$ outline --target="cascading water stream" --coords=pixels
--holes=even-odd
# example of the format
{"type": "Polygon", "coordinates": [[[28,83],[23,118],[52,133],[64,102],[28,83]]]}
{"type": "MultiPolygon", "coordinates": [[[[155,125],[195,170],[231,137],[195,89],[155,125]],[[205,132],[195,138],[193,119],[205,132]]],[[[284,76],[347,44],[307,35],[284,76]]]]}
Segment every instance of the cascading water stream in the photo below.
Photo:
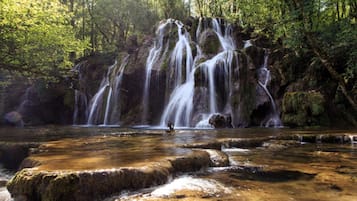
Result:
{"type": "Polygon", "coordinates": [[[263,66],[259,69],[258,76],[258,83],[262,88],[265,92],[269,98],[271,105],[272,109],[272,113],[268,120],[265,123],[265,127],[267,127],[272,126],[277,127],[282,125],[276,106],[275,102],[267,87],[270,82],[271,78],[269,69],[267,68],[268,64],[269,53],[266,50],[264,57],[264,61],[263,66]]]}
{"type": "Polygon", "coordinates": [[[205,76],[208,80],[209,98],[209,114],[203,114],[204,118],[195,127],[209,127],[208,120],[212,114],[221,112],[229,114],[232,114],[232,108],[230,98],[232,94],[232,63],[234,58],[238,59],[237,58],[234,51],[236,48],[234,44],[234,41],[231,35],[231,27],[226,25],[225,27],[224,36],[221,28],[221,22],[217,19],[212,19],[212,27],[214,31],[219,39],[223,51],[218,54],[212,58],[200,64],[200,66],[205,74],[205,76]],[[219,111],[217,102],[216,91],[215,74],[218,67],[224,70],[223,78],[225,81],[224,85],[224,89],[226,96],[225,98],[226,102],[223,111],[219,111]]]}
{"type": "Polygon", "coordinates": [[[120,120],[120,99],[119,101],[120,93],[120,88],[125,68],[127,64],[129,59],[129,55],[123,59],[123,60],[118,70],[118,72],[114,72],[115,76],[113,86],[110,86],[110,87],[107,98],[106,108],[104,118],[104,125],[108,125],[113,124],[118,125],[120,120]]]}
{"type": "Polygon", "coordinates": [[[116,61],[113,65],[108,68],[107,74],[102,80],[98,91],[91,100],[88,108],[89,114],[87,124],[89,125],[98,124],[99,120],[100,122],[100,117],[102,109],[104,98],[105,93],[106,89],[110,86],[109,80],[111,71],[117,64],[117,62],[116,61]]]}
{"type": "Polygon", "coordinates": [[[142,122],[145,123],[147,119],[148,113],[149,98],[151,77],[152,71],[153,66],[154,66],[163,54],[162,53],[165,48],[163,42],[164,44],[163,38],[164,40],[165,29],[175,21],[171,19],[168,19],[157,28],[156,32],[157,38],[149,52],[149,56],[147,57],[146,64],[146,69],[145,82],[143,94],[143,106],[142,122]]]}
{"type": "MultiPolygon", "coordinates": [[[[84,117],[87,117],[88,116],[87,111],[88,103],[88,99],[85,93],[86,92],[83,92],[78,89],[76,89],[75,92],[75,101],[73,117],[73,124],[76,125],[80,123],[81,122],[80,113],[82,112],[86,113],[84,115],[84,117]]],[[[88,62],[81,62],[75,66],[74,69],[75,72],[78,72],[78,79],[81,80],[83,79],[82,69],[86,64],[88,62]]],[[[87,121],[87,119],[84,120],[87,121]]]]}
{"type": "Polygon", "coordinates": [[[129,59],[129,56],[126,56],[122,61],[121,65],[117,65],[117,60],[113,65],[109,67],[106,75],[103,79],[101,83],[98,91],[91,100],[88,109],[88,116],[87,125],[95,125],[99,124],[108,125],[119,125],[120,111],[120,103],[119,99],[120,95],[120,87],[124,71],[129,59]]]}
{"type": "MultiPolygon", "coordinates": [[[[195,62],[193,62],[192,53],[189,36],[187,32],[183,27],[181,22],[175,21],[178,28],[179,39],[177,42],[171,56],[171,63],[174,64],[175,74],[175,86],[168,103],[161,118],[160,126],[165,126],[170,121],[174,123],[177,126],[190,127],[193,106],[194,86],[194,76],[195,70],[193,66],[195,62]],[[184,58],[183,56],[186,56],[186,66],[185,70],[186,74],[186,79],[183,79],[182,70],[182,62],[184,58]]],[[[209,99],[209,111],[206,112],[212,114],[219,112],[216,97],[215,71],[218,67],[222,67],[224,70],[225,87],[227,98],[226,109],[231,110],[230,100],[232,80],[231,77],[231,65],[233,60],[235,47],[231,34],[231,27],[226,25],[225,34],[222,33],[220,22],[216,19],[212,19],[212,28],[218,38],[223,51],[219,53],[211,59],[208,60],[198,65],[198,68],[202,68],[208,81],[209,99]]],[[[202,25],[200,19],[200,25],[196,33],[196,38],[200,37],[202,25]]],[[[199,53],[196,57],[202,56],[199,53]]],[[[198,61],[195,57],[194,61],[198,61]]]]}
{"type": "Polygon", "coordinates": [[[170,99],[162,115],[160,125],[165,126],[170,120],[177,126],[188,127],[190,123],[190,119],[192,111],[193,105],[192,101],[194,93],[194,77],[192,49],[191,50],[190,41],[191,41],[189,35],[185,29],[183,28],[183,24],[178,21],[174,21],[178,29],[178,36],[179,38],[171,55],[171,59],[170,64],[173,69],[175,75],[174,80],[173,91],[170,96],[170,99]],[[182,63],[185,55],[185,74],[182,73],[182,63]]]}

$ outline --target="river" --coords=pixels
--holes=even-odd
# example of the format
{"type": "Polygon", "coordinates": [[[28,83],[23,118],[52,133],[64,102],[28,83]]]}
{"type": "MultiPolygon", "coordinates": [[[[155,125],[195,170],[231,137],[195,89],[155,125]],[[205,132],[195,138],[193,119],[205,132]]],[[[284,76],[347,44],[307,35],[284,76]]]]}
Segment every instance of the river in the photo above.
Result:
{"type": "MultiPolygon", "coordinates": [[[[1,169],[0,180],[7,180],[15,173],[14,169],[7,168],[9,162],[3,154],[8,154],[5,147],[11,145],[28,146],[30,154],[29,159],[36,162],[36,169],[40,171],[85,171],[113,169],[123,167],[140,167],[164,160],[189,154],[195,150],[220,145],[219,149],[229,157],[229,164],[221,167],[209,167],[193,172],[184,172],[173,175],[166,184],[147,188],[118,192],[114,195],[106,197],[105,201],[122,200],[259,200],[320,200],[333,201],[337,200],[346,201],[357,200],[357,130],[327,130],[323,129],[307,130],[298,130],[282,128],[260,128],[204,130],[186,129],[177,130],[173,133],[168,133],[164,130],[148,128],[89,127],[74,126],[48,126],[46,127],[10,128],[0,128],[0,164],[5,168],[1,169]]],[[[3,185],[0,191],[0,200],[9,200],[3,185]]]]}

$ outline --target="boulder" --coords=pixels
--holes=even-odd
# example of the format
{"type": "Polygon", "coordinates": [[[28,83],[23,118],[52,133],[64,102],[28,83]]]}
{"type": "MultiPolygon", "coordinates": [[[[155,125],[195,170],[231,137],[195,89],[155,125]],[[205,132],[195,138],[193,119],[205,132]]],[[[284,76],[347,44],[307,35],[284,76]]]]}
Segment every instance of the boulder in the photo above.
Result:
{"type": "Polygon", "coordinates": [[[8,143],[2,142],[4,143],[0,143],[0,162],[3,166],[5,168],[11,170],[17,171],[21,165],[22,161],[27,157],[28,157],[31,149],[34,148],[38,147],[39,145],[35,143],[8,143]]]}
{"type": "Polygon", "coordinates": [[[214,115],[212,115],[209,120],[209,124],[213,126],[215,128],[231,128],[232,126],[232,119],[230,115],[226,115],[216,114],[214,115]]]}
{"type": "Polygon", "coordinates": [[[324,96],[319,92],[315,91],[311,91],[307,92],[298,91],[296,92],[289,92],[284,95],[283,100],[283,108],[282,116],[283,124],[287,126],[295,127],[308,126],[325,126],[329,125],[329,122],[327,114],[325,110],[325,104],[326,102],[324,96]]]}
{"type": "Polygon", "coordinates": [[[24,122],[23,121],[22,116],[19,112],[15,111],[11,111],[13,112],[10,112],[6,114],[5,114],[4,118],[5,122],[5,124],[19,127],[23,127],[24,126],[24,122]]]}
{"type": "Polygon", "coordinates": [[[203,32],[201,36],[199,41],[200,45],[202,48],[202,52],[207,55],[214,55],[216,54],[220,51],[221,47],[219,39],[216,33],[211,29],[208,29],[204,32],[203,32]]]}

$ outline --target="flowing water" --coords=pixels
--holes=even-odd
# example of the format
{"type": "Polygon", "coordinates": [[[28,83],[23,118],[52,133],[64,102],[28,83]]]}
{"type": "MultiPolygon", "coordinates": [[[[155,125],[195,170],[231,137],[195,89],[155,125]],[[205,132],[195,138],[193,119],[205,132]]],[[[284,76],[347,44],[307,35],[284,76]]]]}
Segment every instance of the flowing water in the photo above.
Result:
{"type": "Polygon", "coordinates": [[[12,201],[11,197],[5,186],[3,186],[3,183],[9,180],[14,174],[14,173],[9,171],[2,167],[1,168],[1,163],[0,166],[0,183],[2,183],[0,187],[0,201],[12,201]]]}
{"type": "MultiPolygon", "coordinates": [[[[204,122],[208,122],[210,115],[218,113],[225,113],[232,114],[230,99],[232,92],[232,62],[235,57],[234,49],[236,49],[231,34],[231,27],[228,25],[224,25],[226,30],[222,31],[221,26],[223,23],[217,19],[212,19],[210,27],[218,37],[222,51],[212,58],[205,61],[197,65],[196,61],[202,57],[199,45],[197,45],[198,53],[193,59],[192,56],[192,51],[190,47],[190,38],[187,32],[183,28],[182,24],[177,22],[179,38],[171,57],[175,67],[176,76],[175,81],[175,88],[171,95],[168,103],[161,118],[160,126],[165,126],[167,122],[171,122],[180,127],[209,127],[208,123],[205,126],[204,122]],[[195,125],[192,124],[193,102],[195,86],[194,74],[197,68],[201,68],[208,80],[209,106],[209,110],[203,112],[202,116],[207,118],[203,118],[195,125]],[[224,97],[227,101],[224,111],[219,111],[218,108],[215,78],[215,73],[218,69],[222,69],[223,73],[223,80],[225,80],[224,91],[227,97],[224,97]],[[186,69],[185,67],[186,76],[182,80],[182,65],[183,55],[186,55],[186,69]]],[[[201,19],[196,34],[196,39],[201,38],[201,30],[209,29],[207,27],[203,27],[201,19]]]]}
{"type": "MultiPolygon", "coordinates": [[[[239,74],[241,68],[249,68],[245,66],[239,66],[239,55],[244,54],[244,49],[254,45],[249,40],[245,41],[244,48],[239,50],[234,40],[232,25],[221,19],[211,18],[213,19],[200,19],[192,37],[186,26],[181,21],[170,19],[161,22],[156,31],[156,36],[146,59],[144,82],[142,97],[141,114],[138,114],[143,125],[155,124],[155,120],[159,122],[156,126],[165,127],[171,121],[176,127],[185,128],[210,128],[209,120],[212,115],[219,114],[230,116],[237,127],[241,125],[237,122],[245,115],[235,107],[244,108],[246,103],[238,103],[237,100],[242,100],[244,95],[244,90],[240,90],[240,79],[244,79],[239,74]],[[155,101],[151,100],[152,90],[159,88],[165,95],[158,101],[162,104],[162,111],[150,111],[155,101]],[[215,44],[217,50],[213,53],[203,52],[204,46],[212,40],[207,36],[216,38],[215,44]],[[159,74],[166,76],[166,83],[154,82],[153,78],[159,74]],[[160,120],[153,119],[153,113],[160,113],[160,120]],[[197,75],[202,76],[203,81],[196,80],[197,75]],[[231,105],[234,100],[236,105],[231,105]],[[154,70],[158,74],[153,74],[154,70]]],[[[85,116],[85,125],[120,125],[121,112],[120,107],[121,100],[120,91],[121,81],[127,62],[125,58],[121,64],[115,64],[108,67],[107,75],[103,79],[96,93],[90,100],[80,91],[76,92],[74,116],[75,123],[79,123],[78,116],[85,116]],[[112,71],[117,73],[114,80],[112,71]],[[87,109],[79,109],[83,107],[87,109]]],[[[282,126],[279,116],[279,110],[272,95],[269,91],[270,77],[270,72],[268,68],[268,54],[265,55],[263,66],[256,70],[257,83],[264,91],[272,106],[268,116],[261,122],[261,126],[282,126]]],[[[241,86],[245,89],[254,86],[241,86]]],[[[75,68],[81,68],[82,63],[75,68]]],[[[253,100],[258,102],[261,100],[253,100]]]]}
{"type": "Polygon", "coordinates": [[[265,125],[263,126],[268,127],[270,126],[277,127],[282,126],[282,123],[280,119],[278,109],[277,109],[275,101],[267,88],[270,81],[271,81],[271,77],[269,69],[267,67],[268,65],[269,53],[266,49],[265,51],[264,62],[262,67],[259,69],[258,78],[258,83],[263,89],[268,96],[271,104],[271,108],[272,108],[270,116],[268,116],[266,121],[265,122],[261,122],[261,125],[262,127],[264,123],[265,125]]]}
{"type": "Polygon", "coordinates": [[[149,98],[152,69],[153,69],[154,65],[157,65],[158,60],[161,58],[165,57],[167,51],[168,45],[168,43],[164,44],[164,38],[165,30],[170,28],[171,25],[173,21],[172,19],[169,19],[164,22],[157,28],[156,33],[157,37],[154,43],[154,44],[150,50],[146,62],[146,69],[145,82],[143,94],[143,102],[144,108],[142,116],[142,122],[146,124],[148,113],[149,98]]]}
{"type": "Polygon", "coordinates": [[[90,101],[89,106],[87,110],[88,117],[87,124],[90,125],[95,125],[99,124],[108,125],[120,125],[120,97],[121,85],[123,74],[129,58],[127,55],[119,66],[116,62],[108,68],[107,74],[102,80],[98,91],[90,101]]]}
{"type": "MultiPolygon", "coordinates": [[[[275,128],[230,129],[214,130],[176,130],[174,134],[167,134],[165,130],[104,127],[55,127],[26,128],[22,129],[8,128],[0,128],[1,148],[5,144],[42,144],[29,156],[33,160],[42,162],[36,169],[46,171],[69,170],[74,171],[108,169],[123,167],[141,167],[170,158],[189,154],[201,144],[222,143],[221,151],[229,156],[229,165],[221,167],[209,167],[196,172],[177,174],[165,185],[132,191],[120,192],[115,196],[105,199],[106,201],[119,200],[265,200],[318,200],[333,201],[337,200],[346,201],[357,200],[357,130],[298,130],[275,128]],[[242,142],[234,145],[233,141],[242,142]]],[[[8,192],[0,191],[0,198],[8,192]]],[[[7,172],[0,169],[0,180],[2,176],[1,172],[7,172]]]]}
{"type": "Polygon", "coordinates": [[[172,52],[170,64],[173,72],[174,72],[173,85],[168,88],[173,88],[173,92],[171,93],[169,102],[168,102],[162,115],[160,125],[164,127],[169,121],[173,122],[176,126],[183,127],[189,127],[190,125],[191,115],[193,106],[192,103],[194,87],[194,72],[192,51],[190,45],[190,36],[183,27],[183,24],[179,21],[174,21],[178,29],[178,40],[172,52]],[[185,56],[185,67],[183,64],[184,54],[185,56]]]}

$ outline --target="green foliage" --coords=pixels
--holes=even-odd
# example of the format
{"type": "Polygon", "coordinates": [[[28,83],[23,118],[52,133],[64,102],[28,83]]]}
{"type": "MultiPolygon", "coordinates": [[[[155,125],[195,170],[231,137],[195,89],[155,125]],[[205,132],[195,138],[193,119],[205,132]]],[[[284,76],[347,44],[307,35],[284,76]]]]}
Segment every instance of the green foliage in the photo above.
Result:
{"type": "MultiPolygon", "coordinates": [[[[119,0],[100,0],[91,6],[90,10],[91,20],[95,27],[91,32],[95,31],[99,31],[100,36],[101,40],[101,46],[99,45],[95,48],[104,51],[113,51],[121,49],[125,46],[125,42],[129,35],[136,34],[142,34],[151,31],[153,26],[158,20],[156,13],[152,12],[144,1],[119,0]]],[[[97,33],[89,33],[92,34],[99,34],[97,33]]]]}
{"type": "Polygon", "coordinates": [[[171,18],[181,20],[185,19],[188,15],[188,9],[184,1],[180,0],[163,0],[161,1],[157,1],[159,10],[158,11],[158,15],[161,16],[159,17],[164,19],[171,18]]]}
{"type": "Polygon", "coordinates": [[[67,12],[67,8],[55,0],[38,0],[34,1],[26,0],[18,1],[8,0],[4,0],[0,2],[0,41],[0,66],[1,70],[5,70],[13,72],[18,72],[26,76],[39,76],[48,79],[53,79],[66,73],[73,65],[70,55],[81,52],[86,47],[86,43],[76,39],[74,32],[70,24],[70,16],[67,12]]]}

